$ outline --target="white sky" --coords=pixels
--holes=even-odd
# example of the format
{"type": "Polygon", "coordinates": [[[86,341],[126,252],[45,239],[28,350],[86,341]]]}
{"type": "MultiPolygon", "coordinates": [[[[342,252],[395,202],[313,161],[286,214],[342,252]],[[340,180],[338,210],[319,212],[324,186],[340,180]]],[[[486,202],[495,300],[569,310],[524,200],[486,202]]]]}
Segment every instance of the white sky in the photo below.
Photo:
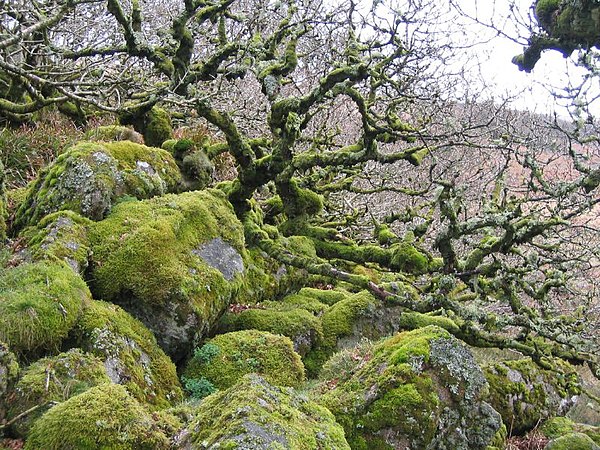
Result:
{"type": "MultiPolygon", "coordinates": [[[[521,53],[528,34],[524,27],[516,28],[514,19],[507,20],[509,0],[455,0],[466,12],[484,23],[493,24],[505,33],[521,42],[516,42],[506,37],[496,36],[493,30],[476,24],[471,20],[469,27],[479,40],[486,41],[489,37],[489,42],[477,46],[474,51],[483,58],[481,68],[483,81],[495,83],[495,96],[516,96],[512,107],[519,109],[528,109],[540,113],[551,113],[555,111],[562,116],[569,116],[565,106],[566,100],[558,101],[550,94],[549,89],[556,92],[572,83],[578,83],[584,71],[576,68],[570,59],[564,59],[558,51],[546,51],[531,73],[520,72],[511,61],[513,57],[521,53]]],[[[522,17],[523,24],[528,23],[533,0],[513,0],[516,5],[515,11],[522,17]]],[[[590,109],[596,117],[600,117],[600,105],[595,105],[590,109]]],[[[593,81],[596,93],[600,82],[597,76],[593,81]]]]}

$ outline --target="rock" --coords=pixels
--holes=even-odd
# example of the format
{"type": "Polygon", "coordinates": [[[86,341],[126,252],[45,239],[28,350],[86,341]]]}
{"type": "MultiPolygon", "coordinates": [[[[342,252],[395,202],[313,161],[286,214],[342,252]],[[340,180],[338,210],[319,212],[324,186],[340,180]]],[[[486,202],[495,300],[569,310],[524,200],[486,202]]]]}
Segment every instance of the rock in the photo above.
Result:
{"type": "Polygon", "coordinates": [[[101,220],[109,213],[118,198],[126,196],[142,199],[177,191],[181,180],[181,175],[171,155],[166,151],[137,144],[128,141],[99,143],[83,142],[70,148],[40,173],[37,180],[29,189],[25,200],[16,213],[14,227],[17,231],[25,226],[35,224],[46,215],[56,211],[68,209],[92,220],[101,220]]]}
{"type": "Polygon", "coordinates": [[[87,234],[87,227],[91,221],[71,211],[66,210],[50,214],[42,219],[36,226],[26,228],[19,236],[25,239],[25,244],[34,261],[48,260],[52,261],[64,261],[72,268],[75,273],[82,274],[87,269],[90,250],[90,246],[87,234]]]}
{"type": "Polygon", "coordinates": [[[148,450],[170,449],[169,439],[161,429],[157,416],[153,417],[129,394],[123,386],[112,384],[104,384],[90,389],[59,404],[51,409],[35,423],[26,442],[25,450],[35,450],[94,449],[101,448],[119,450],[139,449],[148,450]]]}
{"type": "Polygon", "coordinates": [[[586,435],[594,441],[596,445],[600,445],[600,427],[592,426],[586,424],[576,423],[566,417],[555,417],[545,422],[540,428],[543,435],[551,439],[554,439],[574,433],[582,433],[586,435]]]}
{"type": "Polygon", "coordinates": [[[300,357],[293,349],[292,342],[286,337],[256,330],[247,330],[218,335],[197,349],[184,372],[182,378],[185,386],[197,397],[233,386],[247,373],[257,373],[264,377],[268,382],[275,385],[297,387],[304,379],[304,369],[300,357]],[[195,387],[198,391],[194,392],[195,387]]]}
{"type": "Polygon", "coordinates": [[[89,130],[85,135],[85,140],[96,141],[122,141],[127,140],[139,144],[144,144],[144,140],[142,135],[131,128],[119,125],[111,125],[107,126],[102,126],[89,130]]]}
{"type": "Polygon", "coordinates": [[[176,361],[183,359],[191,350],[194,342],[200,341],[230,302],[233,294],[239,292],[244,282],[244,230],[222,192],[209,190],[167,196],[143,201],[120,203],[106,219],[92,224],[89,229],[92,252],[90,271],[90,286],[94,296],[120,305],[145,324],[156,335],[159,345],[176,361]],[[214,251],[227,253],[227,259],[220,259],[214,251]]]}
{"type": "MultiPolygon", "coordinates": [[[[8,394],[12,391],[12,387],[19,374],[19,366],[15,356],[4,342],[0,342],[0,423],[3,423],[6,418],[8,394]]],[[[0,437],[2,436],[2,432],[0,430],[0,437]]]]}
{"type": "Polygon", "coordinates": [[[227,332],[252,329],[265,331],[286,336],[292,340],[295,350],[303,357],[323,339],[323,334],[320,319],[305,309],[300,308],[293,304],[287,303],[285,299],[281,302],[261,302],[259,306],[234,304],[220,320],[217,326],[219,332],[227,332]]]}
{"type": "Polygon", "coordinates": [[[169,407],[182,399],[182,393],[175,366],[158,346],[155,338],[145,326],[118,306],[100,301],[92,301],[87,304],[71,334],[71,339],[76,345],[100,358],[108,376],[113,383],[124,385],[133,397],[154,409],[169,407]]]}
{"type": "Polygon", "coordinates": [[[16,354],[30,358],[59,349],[61,344],[75,324],[79,314],[85,302],[90,301],[91,295],[85,283],[65,262],[38,262],[23,264],[17,267],[0,270],[0,341],[5,341],[16,354]]]}
{"type": "Polygon", "coordinates": [[[544,420],[550,417],[564,415],[575,402],[580,392],[580,386],[579,377],[574,368],[567,363],[556,361],[556,369],[552,370],[542,369],[529,358],[507,361],[483,367],[484,372],[490,386],[490,391],[487,400],[502,416],[503,421],[513,434],[522,434],[532,429],[544,420]]]}
{"type": "Polygon", "coordinates": [[[337,371],[337,376],[332,379],[322,380],[320,403],[330,409],[339,423],[343,424],[350,447],[358,449],[376,448],[395,449],[485,449],[492,442],[501,426],[500,416],[491,406],[482,400],[487,386],[484,376],[466,347],[446,331],[438,327],[429,326],[422,329],[400,333],[377,343],[369,354],[357,355],[354,367],[337,371]]]}
{"type": "Polygon", "coordinates": [[[544,450],[600,450],[600,446],[595,443],[590,437],[582,433],[571,433],[550,441],[544,448],[544,450]]]}
{"type": "Polygon", "coordinates": [[[272,449],[301,450],[325,449],[332,450],[350,450],[342,429],[335,421],[331,413],[326,409],[295,393],[292,389],[273,386],[256,374],[245,375],[237,385],[208,397],[200,404],[196,417],[180,437],[179,448],[202,449],[232,448],[241,449],[264,450],[272,449]]]}
{"type": "Polygon", "coordinates": [[[55,403],[59,403],[81,393],[94,386],[110,382],[101,360],[93,355],[85,353],[78,349],[73,349],[53,357],[42,358],[23,370],[22,374],[15,386],[13,395],[8,404],[9,408],[8,419],[13,419],[31,408],[37,407],[39,408],[25,415],[11,425],[11,430],[16,436],[25,437],[36,420],[55,403]]]}

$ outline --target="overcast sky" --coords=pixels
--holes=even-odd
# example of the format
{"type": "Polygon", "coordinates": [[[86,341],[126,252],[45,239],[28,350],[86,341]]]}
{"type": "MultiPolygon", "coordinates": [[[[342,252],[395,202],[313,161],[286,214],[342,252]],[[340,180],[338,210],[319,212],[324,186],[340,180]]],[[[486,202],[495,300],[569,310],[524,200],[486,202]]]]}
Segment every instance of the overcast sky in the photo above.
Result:
{"type": "MultiPolygon", "coordinates": [[[[512,40],[505,36],[499,36],[490,28],[478,25],[471,21],[469,26],[473,29],[478,40],[486,42],[473,49],[482,59],[481,69],[484,80],[494,83],[495,87],[494,91],[497,96],[515,96],[514,107],[521,109],[529,109],[541,113],[551,113],[556,110],[562,117],[568,115],[567,111],[562,105],[569,103],[564,100],[556,101],[549,91],[560,92],[559,88],[580,82],[582,71],[574,66],[571,60],[563,58],[557,51],[546,51],[532,73],[520,72],[515,64],[510,63],[513,57],[521,53],[528,34],[525,26],[529,21],[533,0],[515,0],[516,12],[521,18],[522,27],[515,26],[515,19],[505,19],[510,14],[508,8],[509,0],[456,0],[466,12],[484,23],[492,24],[514,39],[512,40]]],[[[591,108],[596,117],[600,116],[600,105],[591,108]]],[[[596,77],[594,85],[598,85],[599,81],[596,77]]]]}

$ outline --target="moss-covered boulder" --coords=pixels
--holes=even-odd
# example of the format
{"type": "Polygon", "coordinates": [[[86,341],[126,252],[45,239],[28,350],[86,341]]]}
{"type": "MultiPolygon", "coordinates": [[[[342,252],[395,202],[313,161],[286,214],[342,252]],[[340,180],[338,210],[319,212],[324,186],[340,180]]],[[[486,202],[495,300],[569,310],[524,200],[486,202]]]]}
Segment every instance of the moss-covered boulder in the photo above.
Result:
{"type": "Polygon", "coordinates": [[[129,202],[118,204],[106,219],[89,227],[89,235],[93,254],[90,275],[90,285],[95,297],[121,305],[134,316],[142,321],[155,334],[160,345],[175,361],[181,360],[192,349],[192,343],[202,337],[226,308],[233,294],[242,288],[245,263],[241,257],[245,254],[243,228],[222,192],[214,190],[208,190],[161,197],[145,201],[129,202]]]}
{"type": "Polygon", "coordinates": [[[66,263],[56,262],[38,262],[25,264],[12,268],[0,269],[0,341],[5,341],[16,354],[30,358],[44,353],[57,351],[77,320],[84,303],[91,298],[87,285],[66,263]]]}
{"type": "MultiPolygon", "coordinates": [[[[16,358],[5,343],[0,342],[0,423],[3,423],[6,418],[6,414],[8,407],[8,395],[12,390],[12,385],[16,382],[19,372],[19,366],[16,358]]],[[[2,431],[0,431],[0,438],[2,435],[2,431]]]]}
{"type": "Polygon", "coordinates": [[[514,434],[522,434],[530,430],[549,417],[564,415],[573,404],[580,392],[580,382],[579,377],[575,369],[565,362],[556,361],[556,368],[552,370],[542,369],[529,358],[507,361],[483,367],[485,376],[490,386],[489,395],[486,400],[502,415],[502,420],[514,434]]]}
{"type": "Polygon", "coordinates": [[[21,234],[31,258],[35,261],[45,260],[66,262],[76,273],[83,274],[88,265],[90,246],[87,234],[87,226],[92,222],[74,212],[66,210],[50,214],[42,219],[36,226],[26,228],[21,234]]]}
{"type": "Polygon", "coordinates": [[[185,385],[192,394],[201,397],[202,393],[209,393],[218,389],[226,389],[232,386],[248,373],[258,373],[270,383],[283,386],[298,386],[304,379],[304,368],[299,355],[293,349],[292,343],[288,337],[255,330],[246,330],[218,335],[196,350],[182,376],[185,385]],[[203,390],[194,393],[194,388],[203,390]]]}
{"type": "MultiPolygon", "coordinates": [[[[220,320],[218,324],[218,332],[227,332],[252,329],[264,331],[286,336],[292,340],[295,351],[304,356],[322,340],[323,334],[320,319],[309,311],[300,307],[299,303],[277,302],[268,301],[255,305],[242,305],[236,304],[231,306],[228,311],[220,320]]],[[[307,304],[314,307],[316,300],[315,300],[307,304]]]]}
{"type": "Polygon", "coordinates": [[[582,433],[586,435],[594,441],[596,445],[600,445],[600,427],[593,426],[585,424],[577,423],[566,417],[555,417],[545,422],[540,428],[543,435],[551,439],[554,439],[574,433],[582,433]]]}
{"type": "Polygon", "coordinates": [[[86,140],[95,141],[130,141],[139,144],[144,144],[144,140],[142,135],[129,127],[118,125],[109,125],[107,126],[99,126],[88,131],[84,136],[86,140]]]}
{"type": "Polygon", "coordinates": [[[166,151],[141,145],[128,141],[99,143],[89,142],[82,142],[70,148],[40,173],[35,183],[30,186],[25,200],[16,213],[14,225],[16,229],[35,224],[47,214],[61,210],[71,210],[93,220],[100,220],[104,218],[118,199],[125,196],[140,198],[148,198],[177,190],[181,180],[180,172],[172,156],[166,151]]]}
{"type": "Polygon", "coordinates": [[[8,415],[9,420],[22,416],[11,425],[11,429],[14,434],[22,437],[26,436],[34,422],[55,403],[60,403],[71,397],[79,394],[94,386],[110,382],[103,364],[99,358],[78,349],[74,349],[53,357],[42,358],[23,370],[22,374],[15,386],[13,394],[8,403],[9,410],[8,415]],[[26,415],[22,414],[31,409],[34,409],[26,415]]]}
{"type": "Polygon", "coordinates": [[[168,407],[182,399],[182,393],[175,366],[156,343],[156,339],[146,327],[117,305],[99,301],[92,301],[87,304],[71,334],[72,343],[97,356],[102,360],[107,374],[112,382],[124,385],[137,400],[148,405],[153,409],[168,407]]]}
{"type": "Polygon", "coordinates": [[[596,444],[588,435],[581,433],[571,433],[552,440],[544,447],[544,450],[600,450],[600,445],[596,444]]]}
{"type": "Polygon", "coordinates": [[[440,327],[430,326],[422,329],[401,333],[381,341],[364,355],[357,354],[356,363],[351,369],[339,372],[333,379],[323,380],[320,402],[334,413],[338,422],[344,426],[346,437],[352,449],[485,449],[492,441],[501,425],[500,415],[482,400],[487,385],[482,372],[465,346],[440,327]]]}
{"type": "Polygon", "coordinates": [[[197,415],[185,432],[180,448],[203,449],[213,448],[267,450],[273,449],[298,450],[326,449],[331,450],[349,450],[342,428],[336,423],[332,414],[325,408],[316,404],[297,394],[290,388],[272,386],[259,376],[254,374],[249,374],[233,387],[209,396],[199,405],[197,415]]]}
{"type": "Polygon", "coordinates": [[[25,450],[65,450],[104,449],[121,450],[138,449],[157,450],[170,448],[169,440],[161,428],[161,423],[145,410],[127,391],[123,386],[112,384],[104,384],[90,389],[52,408],[34,424],[25,445],[25,450]]]}

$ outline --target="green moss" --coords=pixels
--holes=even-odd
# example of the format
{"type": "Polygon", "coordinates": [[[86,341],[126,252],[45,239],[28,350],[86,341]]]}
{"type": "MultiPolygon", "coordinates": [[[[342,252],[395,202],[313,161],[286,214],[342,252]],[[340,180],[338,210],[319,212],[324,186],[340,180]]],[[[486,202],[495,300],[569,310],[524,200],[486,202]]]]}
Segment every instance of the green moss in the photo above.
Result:
{"type": "Polygon", "coordinates": [[[0,160],[0,242],[2,242],[6,239],[7,225],[8,213],[6,193],[5,184],[5,172],[3,163],[0,160]]]}
{"type": "Polygon", "coordinates": [[[25,200],[17,211],[14,226],[17,230],[27,225],[34,225],[46,215],[61,210],[71,210],[91,219],[100,220],[105,217],[116,200],[123,195],[129,195],[141,199],[176,191],[179,187],[181,180],[181,174],[172,156],[164,150],[151,148],[128,141],[95,143],[86,142],[75,145],[59,156],[54,162],[39,173],[38,178],[29,188],[25,200]]]}
{"type": "Polygon", "coordinates": [[[102,126],[89,130],[84,136],[85,140],[98,141],[119,141],[128,140],[139,144],[143,144],[143,137],[131,128],[119,125],[110,125],[108,126],[102,126]]]}
{"type": "Polygon", "coordinates": [[[66,264],[38,262],[0,270],[0,341],[6,342],[14,352],[20,355],[33,356],[40,353],[56,351],[73,326],[84,303],[90,299],[90,293],[85,283],[66,264]]]}
{"type": "Polygon", "coordinates": [[[90,246],[87,236],[87,226],[92,222],[71,211],[61,211],[50,214],[43,219],[34,227],[25,228],[19,236],[25,239],[26,245],[34,260],[65,261],[76,273],[81,273],[87,268],[90,246]]]}
{"type": "Polygon", "coordinates": [[[181,400],[182,393],[174,364],[157,345],[155,337],[145,326],[118,306],[100,301],[92,301],[87,303],[72,333],[71,337],[77,345],[102,359],[113,382],[123,384],[138,401],[148,404],[154,409],[167,407],[181,400]]]}
{"type": "Polygon", "coordinates": [[[167,111],[158,107],[153,107],[146,116],[145,121],[145,125],[143,133],[146,145],[153,147],[160,147],[164,141],[168,140],[173,138],[173,133],[171,119],[167,111]]]}
{"type": "Polygon", "coordinates": [[[288,389],[270,385],[257,375],[246,375],[238,384],[225,391],[218,392],[205,399],[198,409],[197,415],[188,428],[191,448],[250,449],[275,449],[308,450],[320,449],[337,450],[349,450],[342,428],[336,423],[331,413],[323,407],[312,402],[288,389]]]}
{"type": "Polygon", "coordinates": [[[398,334],[375,345],[363,344],[348,354],[352,357],[337,358],[336,364],[321,373],[329,378],[321,378],[320,389],[322,403],[332,411],[339,423],[343,425],[351,448],[438,448],[434,443],[447,446],[442,448],[485,448],[492,440],[500,425],[500,421],[495,412],[481,403],[481,396],[485,389],[485,380],[480,370],[467,350],[445,330],[432,326],[398,334]]]}
{"type": "Polygon", "coordinates": [[[325,345],[329,347],[334,348],[339,338],[352,334],[356,322],[360,318],[368,315],[370,311],[374,310],[379,303],[375,298],[365,291],[362,291],[336,303],[325,312],[322,317],[322,322],[324,335],[325,345]]]}
{"type": "Polygon", "coordinates": [[[184,174],[191,182],[190,188],[195,189],[204,189],[210,184],[214,170],[214,166],[203,151],[199,150],[185,156],[182,162],[182,169],[184,174]]]}
{"type": "Polygon", "coordinates": [[[489,395],[487,401],[502,415],[502,419],[506,426],[516,434],[522,434],[532,429],[546,418],[560,414],[563,408],[568,406],[571,398],[580,393],[579,379],[574,369],[566,363],[557,363],[556,370],[546,370],[539,367],[529,358],[507,361],[484,367],[484,372],[490,386],[489,395]]]}
{"type": "Polygon", "coordinates": [[[226,389],[232,386],[241,379],[244,374],[251,373],[257,373],[263,376],[271,383],[283,386],[298,386],[304,379],[304,368],[299,356],[293,349],[292,343],[289,338],[262,331],[250,330],[245,330],[219,335],[204,345],[216,346],[219,350],[218,356],[206,362],[197,356],[193,357],[182,375],[187,379],[206,379],[218,389],[226,389]]]}
{"type": "Polygon", "coordinates": [[[428,268],[428,259],[426,255],[418,250],[411,244],[406,242],[402,242],[392,247],[391,249],[393,253],[390,262],[390,267],[394,269],[413,274],[421,274],[427,272],[428,268]]]}
{"type": "Polygon", "coordinates": [[[546,445],[545,450],[597,450],[600,448],[588,435],[581,433],[570,433],[572,434],[565,435],[551,441],[546,445]]]}
{"type": "Polygon", "coordinates": [[[552,19],[552,15],[557,11],[560,5],[560,0],[538,0],[535,5],[535,14],[537,18],[540,23],[550,23],[552,19]]]}
{"type": "Polygon", "coordinates": [[[289,337],[293,342],[295,351],[303,356],[318,342],[322,339],[321,323],[312,313],[304,309],[295,308],[291,305],[280,304],[279,302],[269,302],[260,304],[265,309],[251,308],[236,313],[230,312],[225,314],[219,323],[219,329],[227,332],[252,329],[274,333],[289,337]]]}
{"type": "Polygon", "coordinates": [[[170,448],[169,439],[162,433],[156,420],[120,385],[108,384],[95,387],[56,406],[46,413],[33,427],[25,446],[25,450],[35,450],[39,449],[56,450],[112,449],[116,450],[139,449],[157,450],[170,448]]]}
{"type": "MultiPolygon", "coordinates": [[[[19,366],[16,357],[5,343],[0,342],[0,423],[4,423],[6,419],[6,414],[8,410],[7,400],[10,399],[8,393],[12,391],[13,385],[16,381],[19,374],[19,366]]],[[[4,432],[0,431],[0,439],[2,436],[4,432]]]]}
{"type": "Polygon", "coordinates": [[[71,397],[79,394],[94,386],[110,383],[104,365],[100,359],[90,354],[85,353],[78,349],[74,349],[56,356],[40,359],[25,369],[15,386],[14,395],[11,400],[8,418],[11,419],[35,406],[41,407],[11,425],[12,432],[21,437],[26,436],[34,422],[51,406],[51,402],[61,403],[71,397]]]}
{"type": "Polygon", "coordinates": [[[302,288],[299,292],[300,295],[314,298],[323,304],[331,306],[340,301],[346,299],[349,295],[349,293],[345,291],[335,290],[327,290],[312,288],[302,288]]]}
{"type": "Polygon", "coordinates": [[[425,327],[430,325],[434,325],[444,329],[456,335],[460,330],[458,325],[451,319],[447,317],[411,312],[406,313],[402,313],[399,318],[398,324],[401,329],[411,330],[425,327]]]}
{"type": "Polygon", "coordinates": [[[591,425],[576,423],[566,417],[555,417],[545,422],[540,428],[543,435],[551,439],[555,439],[573,433],[582,433],[586,435],[594,441],[596,445],[600,445],[600,427],[591,426],[591,425]]]}

